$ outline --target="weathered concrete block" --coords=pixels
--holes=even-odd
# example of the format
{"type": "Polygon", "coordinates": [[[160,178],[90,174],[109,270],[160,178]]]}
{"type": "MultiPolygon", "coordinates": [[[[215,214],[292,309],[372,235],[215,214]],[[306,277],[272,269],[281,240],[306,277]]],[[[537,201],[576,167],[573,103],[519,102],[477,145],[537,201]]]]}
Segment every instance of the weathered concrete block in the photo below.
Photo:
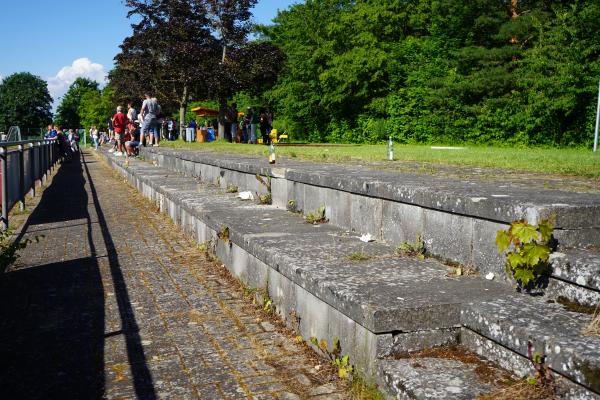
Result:
{"type": "Polygon", "coordinates": [[[422,208],[412,205],[385,200],[383,200],[382,207],[382,224],[383,238],[386,242],[395,247],[404,242],[414,242],[417,236],[423,234],[424,226],[424,214],[422,208]]]}
{"type": "Polygon", "coordinates": [[[474,264],[483,276],[492,271],[496,275],[496,279],[506,281],[505,265],[506,261],[505,256],[500,253],[495,242],[497,232],[500,230],[507,230],[510,225],[481,220],[473,220],[473,266],[474,264]]]}
{"type": "Polygon", "coordinates": [[[369,233],[378,239],[382,239],[382,216],[383,200],[381,199],[362,196],[352,196],[350,208],[351,208],[351,224],[350,229],[354,232],[365,234],[369,233]]]}
{"type": "Polygon", "coordinates": [[[473,219],[470,218],[434,210],[426,209],[424,212],[424,225],[423,238],[427,251],[440,256],[446,259],[466,265],[473,265],[472,249],[473,229],[473,219]]]}

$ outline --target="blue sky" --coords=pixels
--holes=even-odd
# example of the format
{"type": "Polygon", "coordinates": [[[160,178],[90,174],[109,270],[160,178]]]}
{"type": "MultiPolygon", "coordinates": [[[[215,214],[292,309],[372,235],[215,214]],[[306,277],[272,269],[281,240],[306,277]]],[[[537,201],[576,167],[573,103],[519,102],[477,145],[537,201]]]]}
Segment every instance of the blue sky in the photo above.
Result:
{"type": "MultiPolygon", "coordinates": [[[[78,76],[85,76],[100,82],[113,65],[113,58],[119,51],[118,47],[122,40],[131,33],[130,22],[126,17],[127,10],[121,0],[12,0],[3,5],[3,9],[0,15],[0,79],[15,72],[30,72],[48,81],[51,94],[55,99],[63,94],[70,83],[78,76]]],[[[254,21],[268,24],[278,11],[302,0],[259,0],[254,12],[254,21]]]]}

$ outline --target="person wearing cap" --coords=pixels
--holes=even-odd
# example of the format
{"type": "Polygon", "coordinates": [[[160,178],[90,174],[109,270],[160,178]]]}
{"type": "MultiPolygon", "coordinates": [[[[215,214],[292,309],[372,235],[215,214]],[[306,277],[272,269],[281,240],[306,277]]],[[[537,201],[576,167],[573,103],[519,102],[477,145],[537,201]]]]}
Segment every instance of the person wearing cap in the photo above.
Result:
{"type": "Polygon", "coordinates": [[[125,132],[128,122],[127,116],[123,112],[123,107],[118,105],[117,109],[117,113],[113,116],[112,120],[116,144],[117,144],[118,150],[115,154],[115,156],[123,156],[123,136],[125,132]]]}

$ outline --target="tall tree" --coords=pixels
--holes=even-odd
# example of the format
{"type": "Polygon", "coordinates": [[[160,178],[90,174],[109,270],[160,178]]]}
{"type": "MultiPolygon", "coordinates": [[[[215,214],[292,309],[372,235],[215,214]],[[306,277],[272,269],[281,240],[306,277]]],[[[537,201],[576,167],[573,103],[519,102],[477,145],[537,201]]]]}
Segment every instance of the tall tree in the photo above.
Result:
{"type": "MultiPolygon", "coordinates": [[[[210,22],[208,18],[207,4],[202,0],[127,0],[126,4],[130,9],[128,16],[136,16],[140,18],[139,23],[132,25],[134,34],[123,41],[120,54],[116,56],[117,67],[111,77],[116,89],[116,97],[133,89],[152,92],[158,97],[165,110],[178,106],[180,114],[181,129],[184,128],[186,107],[191,98],[206,91],[206,83],[210,64],[215,58],[218,50],[216,42],[210,31],[210,22]]],[[[144,93],[138,92],[137,99],[144,93]]]]}
{"type": "Polygon", "coordinates": [[[55,122],[59,125],[66,128],[81,128],[81,121],[79,111],[82,99],[87,92],[99,92],[99,84],[96,82],[87,78],[78,77],[70,86],[67,92],[64,96],[61,102],[57,108],[55,122]]]}
{"type": "Polygon", "coordinates": [[[182,130],[185,122],[185,111],[189,100],[216,99],[223,109],[228,98],[236,93],[253,86],[256,79],[274,78],[281,65],[281,53],[274,46],[267,44],[248,44],[248,36],[250,29],[250,9],[257,0],[127,0],[126,5],[130,7],[129,16],[140,16],[140,22],[133,25],[133,35],[125,40],[121,46],[121,52],[116,58],[117,66],[110,77],[115,87],[117,99],[123,92],[132,95],[131,90],[149,90],[156,94],[166,110],[178,107],[182,130]],[[262,67],[255,67],[261,62],[262,67]]]}
{"type": "Polygon", "coordinates": [[[82,97],[78,111],[82,127],[89,128],[92,126],[98,126],[96,127],[106,126],[108,120],[114,115],[116,107],[113,101],[113,95],[114,91],[112,86],[108,85],[100,91],[87,91],[82,97]]]}
{"type": "Polygon", "coordinates": [[[0,131],[6,132],[10,126],[18,126],[22,128],[41,128],[52,121],[51,105],[53,101],[48,91],[47,84],[44,80],[27,72],[11,74],[0,82],[0,131]]]}

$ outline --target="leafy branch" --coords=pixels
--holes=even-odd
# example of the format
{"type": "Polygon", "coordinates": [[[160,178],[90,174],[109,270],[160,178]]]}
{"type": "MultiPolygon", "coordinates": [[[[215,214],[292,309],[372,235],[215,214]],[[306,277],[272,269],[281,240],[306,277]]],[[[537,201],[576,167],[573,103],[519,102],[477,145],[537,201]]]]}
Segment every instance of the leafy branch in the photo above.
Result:
{"type": "Polygon", "coordinates": [[[519,220],[512,223],[510,227],[507,231],[501,230],[497,232],[496,239],[496,244],[500,252],[506,254],[507,263],[506,268],[508,274],[516,280],[520,291],[522,288],[528,289],[542,277],[549,273],[548,261],[551,250],[549,243],[552,237],[553,225],[547,220],[542,220],[537,227],[528,223],[523,220],[519,220]]]}

